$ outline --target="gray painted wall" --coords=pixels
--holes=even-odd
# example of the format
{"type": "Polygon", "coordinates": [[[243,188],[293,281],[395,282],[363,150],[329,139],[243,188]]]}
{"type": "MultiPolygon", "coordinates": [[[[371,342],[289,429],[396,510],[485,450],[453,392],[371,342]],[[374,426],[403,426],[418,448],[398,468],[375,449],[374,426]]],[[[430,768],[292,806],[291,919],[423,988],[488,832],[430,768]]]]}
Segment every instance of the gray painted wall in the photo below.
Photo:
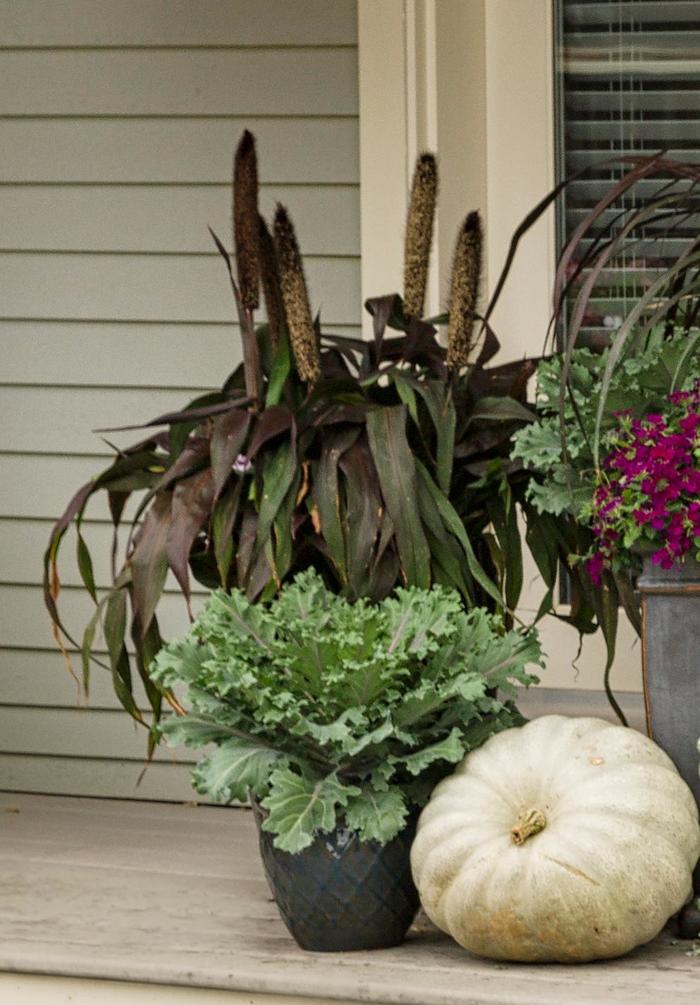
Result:
{"type": "MultiPolygon", "coordinates": [[[[206,224],[227,237],[230,227],[230,167],[233,146],[244,127],[257,135],[264,212],[282,199],[297,223],[314,303],[334,330],[354,332],[360,321],[358,110],[356,0],[4,0],[0,4],[0,216],[0,376],[2,400],[0,510],[0,789],[164,799],[191,799],[187,769],[163,750],[137,790],[145,737],[115,705],[108,679],[96,668],[88,708],[76,707],[76,688],[53,644],[40,590],[42,553],[51,525],[75,489],[103,466],[109,453],[91,429],[151,417],[219,384],[239,359],[232,307],[222,264],[212,249],[206,224]]],[[[62,595],[67,622],[79,631],[90,608],[72,563],[73,539],[67,541],[62,595]]],[[[94,505],[86,527],[95,554],[97,579],[106,583],[108,530],[106,506],[94,505]]],[[[170,635],[187,625],[182,602],[173,588],[165,600],[164,630],[170,635]]]]}

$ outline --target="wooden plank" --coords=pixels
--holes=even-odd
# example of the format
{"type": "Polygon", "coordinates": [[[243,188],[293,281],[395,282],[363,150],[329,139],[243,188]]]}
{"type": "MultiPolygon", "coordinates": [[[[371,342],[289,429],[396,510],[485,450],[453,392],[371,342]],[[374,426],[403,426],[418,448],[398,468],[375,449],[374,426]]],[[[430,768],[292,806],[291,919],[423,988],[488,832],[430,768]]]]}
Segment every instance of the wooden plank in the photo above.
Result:
{"type": "Polygon", "coordinates": [[[159,415],[183,408],[198,396],[210,392],[212,388],[201,388],[188,391],[155,387],[128,389],[114,387],[93,388],[52,387],[45,385],[41,387],[9,386],[3,389],[5,420],[0,431],[0,449],[24,452],[103,454],[109,450],[102,437],[123,447],[147,435],[145,431],[97,434],[94,430],[147,421],[159,415]]]}
{"type": "MultiPolygon", "coordinates": [[[[143,767],[140,761],[70,758],[24,755],[0,754],[0,788],[8,792],[69,793],[75,795],[100,797],[106,794],[123,799],[177,801],[185,802],[195,797],[191,787],[189,766],[162,762],[153,763],[139,782],[143,767]]],[[[5,968],[0,961],[0,971],[5,968]]]]}
{"type": "MultiPolygon", "coordinates": [[[[0,518],[0,579],[6,583],[25,584],[36,584],[42,582],[43,556],[48,543],[50,527],[46,522],[33,520],[9,520],[0,518]]],[[[112,535],[112,528],[106,524],[84,524],[83,535],[91,552],[96,582],[103,586],[110,582],[110,558],[112,535]]],[[[80,585],[81,581],[76,560],[76,536],[72,527],[63,538],[61,549],[61,582],[65,585],[80,585]]],[[[126,540],[126,532],[121,535],[123,546],[126,540]]]]}
{"type": "MultiPolygon", "coordinates": [[[[4,646],[35,649],[53,648],[55,643],[40,587],[0,584],[0,638],[4,646]]],[[[94,605],[85,590],[67,587],[61,590],[59,608],[67,630],[79,640],[86,624],[94,610],[94,605]]],[[[162,636],[167,639],[183,634],[189,626],[185,603],[180,594],[170,593],[163,596],[159,604],[158,613],[162,636]]],[[[192,605],[195,615],[202,608],[205,598],[203,594],[194,594],[192,605]]],[[[105,648],[98,634],[95,641],[96,648],[105,648]]]]}
{"type": "Polygon", "coordinates": [[[355,119],[318,119],[314,120],[258,119],[248,114],[241,118],[132,120],[126,119],[91,120],[87,128],[84,120],[7,120],[0,122],[0,181],[56,183],[217,183],[229,186],[232,151],[244,128],[250,129],[257,138],[261,183],[280,184],[359,184],[358,125],[355,119]]]}
{"type": "MultiPolygon", "coordinates": [[[[15,454],[2,456],[1,460],[3,476],[0,480],[0,515],[54,521],[63,511],[78,488],[106,468],[110,458],[45,456],[33,457],[15,454]]],[[[88,516],[105,521],[110,519],[106,498],[92,500],[88,507],[88,516]]],[[[131,502],[126,511],[127,515],[135,509],[131,502]]]]}
{"type": "MultiPolygon", "coordinates": [[[[240,362],[241,354],[238,326],[233,324],[206,325],[148,322],[138,323],[100,322],[16,321],[0,322],[0,354],[3,360],[2,379],[3,383],[135,387],[140,386],[189,389],[221,386],[228,375],[240,362]]],[[[331,331],[359,338],[360,326],[333,325],[331,331]]],[[[187,390],[180,391],[183,402],[187,397],[187,390]]]]}
{"type": "MultiPolygon", "coordinates": [[[[182,186],[162,187],[123,187],[87,186],[78,188],[10,185],[0,189],[0,217],[3,221],[2,244],[4,248],[35,250],[49,249],[87,251],[91,250],[210,253],[214,248],[206,224],[221,231],[221,236],[229,240],[231,194],[227,186],[204,188],[182,186]]],[[[270,186],[260,190],[260,211],[271,220],[277,201],[287,205],[294,220],[301,246],[308,255],[360,255],[359,216],[359,189],[355,186],[309,188],[270,186]]]]}
{"type": "MultiPolygon", "coordinates": [[[[5,293],[2,306],[3,317],[82,319],[177,321],[200,322],[233,320],[234,310],[223,263],[217,258],[123,255],[28,254],[0,254],[0,265],[5,293]]],[[[360,322],[361,302],[359,260],[313,258],[305,262],[314,312],[320,307],[326,323],[356,324],[360,322]]]]}
{"type": "MultiPolygon", "coordinates": [[[[0,706],[0,750],[4,753],[96,758],[101,757],[144,762],[146,757],[147,731],[136,724],[124,710],[95,710],[87,708],[55,708],[45,709],[38,707],[0,706]]],[[[155,760],[167,763],[194,763],[199,755],[189,748],[172,749],[161,743],[155,751],[155,760]]]]}
{"type": "Polygon", "coordinates": [[[303,5],[296,3],[281,3],[277,0],[228,0],[224,5],[218,0],[197,0],[196,17],[192,17],[192,6],[185,0],[119,0],[118,5],[110,0],[7,0],[0,2],[0,37],[4,46],[106,46],[283,45],[349,45],[357,42],[356,0],[304,0],[303,5]]]}
{"type": "MultiPolygon", "coordinates": [[[[50,525],[43,521],[29,520],[4,520],[0,517],[0,581],[13,584],[36,585],[42,581],[43,557],[49,541],[50,525]]],[[[95,582],[99,588],[107,588],[111,582],[111,563],[112,529],[108,523],[87,523],[81,528],[92,557],[95,582]]],[[[76,559],[76,534],[72,526],[62,540],[60,556],[60,574],[62,586],[83,587],[76,559]]],[[[119,536],[119,548],[117,556],[117,567],[123,562],[128,533],[126,528],[119,536]]],[[[180,593],[177,580],[169,573],[165,586],[166,592],[180,593]]],[[[206,594],[205,589],[192,580],[193,594],[206,594]]]]}
{"type": "MultiPolygon", "coordinates": [[[[4,646],[26,648],[52,648],[54,644],[49,618],[43,603],[42,590],[38,587],[0,585],[0,638],[4,646]]],[[[67,629],[82,638],[82,632],[95,607],[85,590],[67,589],[62,590],[59,604],[67,629]]],[[[184,601],[180,595],[168,594],[162,598],[159,608],[159,621],[164,638],[171,638],[186,631],[189,624],[184,601]]],[[[193,608],[196,612],[201,608],[202,598],[194,597],[193,608]]]]}
{"type": "Polygon", "coordinates": [[[125,806],[129,824],[112,833],[120,804],[106,803],[100,831],[98,814],[87,815],[69,799],[70,814],[56,812],[63,800],[9,794],[0,798],[3,822],[2,913],[0,917],[0,970],[136,981],[281,995],[286,1002],[298,995],[323,993],[332,1001],[382,1002],[386,1005],[598,1005],[607,1001],[619,1005],[696,1004],[698,980],[697,961],[686,956],[686,944],[674,944],[669,932],[621,960],[573,966],[510,965],[478,959],[427,925],[416,926],[403,946],[379,952],[336,955],[305,953],[294,945],[271,902],[257,854],[254,826],[249,812],[208,807],[125,806]],[[201,847],[231,850],[231,872],[223,875],[220,857],[211,869],[201,847]],[[193,838],[193,821],[201,820],[204,840],[193,838]],[[79,841],[82,826],[89,826],[89,841],[79,841]],[[247,883],[239,883],[240,867],[247,868],[247,883]],[[170,860],[178,864],[165,875],[170,860]]]}
{"type": "MultiPolygon", "coordinates": [[[[22,650],[0,649],[0,704],[13,704],[48,708],[57,707],[77,707],[80,701],[90,710],[121,708],[114,693],[110,674],[96,666],[92,671],[89,696],[87,701],[79,695],[76,682],[69,674],[62,654],[55,648],[51,650],[22,650]]],[[[144,710],[148,708],[139,683],[135,681],[135,689],[139,697],[138,705],[144,710]]],[[[75,671],[80,674],[80,655],[74,653],[73,660],[75,671]]]]}
{"type": "Polygon", "coordinates": [[[214,115],[358,115],[357,56],[356,49],[255,49],[221,50],[213,48],[197,50],[5,50],[0,68],[0,114],[5,115],[214,115]]]}

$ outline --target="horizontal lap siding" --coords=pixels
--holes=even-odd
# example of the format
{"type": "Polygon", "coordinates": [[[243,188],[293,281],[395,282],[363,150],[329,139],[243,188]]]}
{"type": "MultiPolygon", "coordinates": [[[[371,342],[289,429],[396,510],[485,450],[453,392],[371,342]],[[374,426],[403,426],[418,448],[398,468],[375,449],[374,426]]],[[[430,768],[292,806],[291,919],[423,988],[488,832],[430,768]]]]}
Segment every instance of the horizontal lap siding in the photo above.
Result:
{"type": "MultiPolygon", "coordinates": [[[[0,401],[0,789],[159,799],[191,799],[187,765],[192,753],[162,751],[139,784],[146,738],[118,708],[105,670],[93,668],[88,702],[78,706],[76,684],[54,643],[41,598],[41,561],[50,526],[76,488],[108,464],[108,449],[93,429],[148,419],[220,384],[241,358],[224,268],[211,246],[207,224],[229,242],[231,154],[244,127],[256,134],[260,161],[261,210],[269,216],[278,200],[288,205],[298,228],[313,302],[330,330],[355,335],[360,324],[356,0],[198,0],[196,18],[184,0],[0,0],[0,218],[4,221],[0,241],[0,401]]],[[[75,563],[75,538],[66,537],[62,600],[67,624],[78,634],[90,609],[75,563]]],[[[103,499],[90,506],[84,530],[94,552],[98,588],[108,583],[109,514],[103,499]]],[[[170,636],[186,627],[186,613],[174,581],[168,579],[161,617],[164,632],[170,636]]],[[[110,433],[121,445],[140,435],[110,433]]]]}

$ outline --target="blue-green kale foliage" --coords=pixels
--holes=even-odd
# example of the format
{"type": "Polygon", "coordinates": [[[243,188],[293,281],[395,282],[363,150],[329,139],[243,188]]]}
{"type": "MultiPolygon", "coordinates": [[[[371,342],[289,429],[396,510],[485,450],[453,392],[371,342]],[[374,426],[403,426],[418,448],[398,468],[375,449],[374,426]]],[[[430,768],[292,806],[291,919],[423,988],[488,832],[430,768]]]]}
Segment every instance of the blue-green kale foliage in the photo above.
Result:
{"type": "Polygon", "coordinates": [[[172,744],[213,747],[193,770],[196,790],[222,803],[254,797],[267,813],[263,827],[274,834],[276,847],[294,853],[311,844],[315,834],[343,825],[358,832],[362,840],[388,841],[402,829],[412,808],[424,804],[434,784],[471,750],[493,734],[521,721],[513,702],[516,686],[534,682],[526,667],[541,660],[536,635],[504,630],[499,620],[480,608],[465,612],[457,592],[445,587],[400,589],[377,606],[362,600],[353,603],[328,591],[315,571],[303,572],[272,602],[251,604],[240,590],[215,592],[185,637],[161,649],[151,670],[154,680],[177,691],[186,686],[187,715],[170,718],[159,727],[172,744]]]}

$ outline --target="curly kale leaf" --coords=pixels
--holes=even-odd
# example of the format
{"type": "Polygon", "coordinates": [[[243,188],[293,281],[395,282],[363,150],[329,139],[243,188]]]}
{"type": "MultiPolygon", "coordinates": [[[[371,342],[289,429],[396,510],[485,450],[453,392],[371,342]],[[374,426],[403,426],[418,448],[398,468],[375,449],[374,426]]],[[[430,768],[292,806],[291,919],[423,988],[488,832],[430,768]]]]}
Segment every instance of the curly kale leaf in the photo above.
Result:
{"type": "Polygon", "coordinates": [[[266,791],[271,772],[289,761],[284,754],[252,740],[238,739],[227,739],[212,753],[203,759],[193,770],[193,782],[197,791],[220,801],[229,802],[235,800],[246,801],[250,792],[255,797],[266,791]]]}
{"type": "Polygon", "coordinates": [[[362,841],[373,840],[383,844],[393,839],[405,826],[409,810],[403,793],[397,786],[380,790],[371,785],[365,785],[360,788],[359,794],[349,800],[345,813],[345,822],[348,828],[358,832],[362,841]]]}
{"type": "Polygon", "coordinates": [[[281,850],[293,853],[301,851],[312,843],[317,831],[328,832],[335,828],[339,806],[346,808],[351,797],[360,795],[361,791],[357,786],[342,784],[334,774],[318,779],[299,775],[286,768],[274,770],[269,780],[269,793],[260,805],[269,812],[262,825],[264,830],[272,832],[275,836],[274,844],[281,850]]]}

